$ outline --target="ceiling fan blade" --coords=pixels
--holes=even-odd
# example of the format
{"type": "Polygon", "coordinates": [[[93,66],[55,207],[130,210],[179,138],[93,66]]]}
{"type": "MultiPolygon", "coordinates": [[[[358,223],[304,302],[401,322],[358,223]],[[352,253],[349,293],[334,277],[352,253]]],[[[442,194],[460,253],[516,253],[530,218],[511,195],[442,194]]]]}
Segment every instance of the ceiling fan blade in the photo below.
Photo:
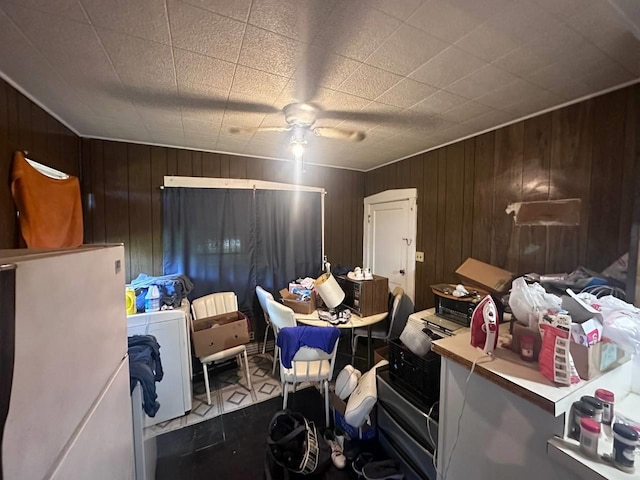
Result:
{"type": "Polygon", "coordinates": [[[330,75],[335,74],[340,65],[340,59],[344,60],[344,46],[353,44],[354,38],[358,36],[358,27],[364,23],[368,11],[357,5],[348,5],[349,2],[310,2],[305,11],[305,38],[302,39],[308,46],[303,56],[300,66],[296,71],[296,94],[298,101],[308,103],[315,99],[321,86],[325,83],[330,75]],[[319,25],[333,25],[331,29],[319,28],[319,25]]]}
{"type": "Polygon", "coordinates": [[[286,132],[291,130],[291,127],[258,127],[252,128],[234,127],[230,127],[229,132],[233,134],[242,133],[270,132],[286,132]]]}
{"type": "Polygon", "coordinates": [[[139,88],[127,86],[126,91],[119,86],[113,86],[112,88],[106,87],[107,90],[113,97],[124,98],[128,101],[132,101],[137,104],[155,107],[177,107],[198,110],[216,111],[223,112],[225,109],[236,112],[257,113],[276,113],[281,110],[271,105],[260,103],[248,102],[236,100],[227,100],[226,98],[211,96],[204,93],[175,92],[164,90],[154,90],[146,88],[139,88]]]}
{"type": "Polygon", "coordinates": [[[403,123],[407,122],[407,118],[401,114],[389,113],[378,113],[372,112],[350,111],[327,110],[327,111],[318,111],[318,119],[322,118],[327,119],[346,120],[359,122],[376,123],[403,123]]]}
{"type": "Polygon", "coordinates": [[[364,140],[366,134],[362,131],[343,129],[331,127],[317,127],[312,130],[317,135],[323,137],[330,138],[347,140],[357,142],[364,140]]]}

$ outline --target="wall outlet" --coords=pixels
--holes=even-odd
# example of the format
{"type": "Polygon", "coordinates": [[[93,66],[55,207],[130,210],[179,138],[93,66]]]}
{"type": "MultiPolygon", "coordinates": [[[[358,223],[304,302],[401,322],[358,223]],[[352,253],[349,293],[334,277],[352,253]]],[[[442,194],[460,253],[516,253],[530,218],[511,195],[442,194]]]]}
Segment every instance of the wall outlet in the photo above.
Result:
{"type": "Polygon", "coordinates": [[[424,262],[424,252],[416,252],[416,261],[419,262],[424,262]]]}
{"type": "Polygon", "coordinates": [[[249,340],[251,341],[255,340],[255,332],[251,331],[250,333],[249,331],[249,340]]]}

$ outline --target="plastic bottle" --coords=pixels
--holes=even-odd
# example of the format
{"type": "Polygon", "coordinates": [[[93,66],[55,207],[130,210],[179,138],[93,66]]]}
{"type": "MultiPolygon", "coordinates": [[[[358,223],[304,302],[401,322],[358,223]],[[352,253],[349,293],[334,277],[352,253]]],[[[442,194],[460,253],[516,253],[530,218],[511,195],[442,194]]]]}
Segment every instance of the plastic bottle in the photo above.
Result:
{"type": "Polygon", "coordinates": [[[159,311],[160,307],[160,296],[158,287],[155,284],[149,287],[145,296],[145,312],[154,312],[159,311]]]}
{"type": "Polygon", "coordinates": [[[603,410],[602,421],[603,424],[611,425],[614,417],[614,411],[615,397],[614,393],[608,390],[604,389],[597,389],[595,393],[595,398],[602,402],[603,406],[603,410]]]}
{"type": "Polygon", "coordinates": [[[580,449],[587,455],[593,457],[597,457],[598,453],[598,444],[601,428],[600,423],[593,419],[589,418],[581,418],[580,439],[580,449]]]}
{"type": "Polygon", "coordinates": [[[613,427],[614,440],[613,445],[613,459],[617,467],[625,472],[632,473],[634,472],[635,449],[638,442],[638,433],[632,428],[617,422],[613,427]]]}

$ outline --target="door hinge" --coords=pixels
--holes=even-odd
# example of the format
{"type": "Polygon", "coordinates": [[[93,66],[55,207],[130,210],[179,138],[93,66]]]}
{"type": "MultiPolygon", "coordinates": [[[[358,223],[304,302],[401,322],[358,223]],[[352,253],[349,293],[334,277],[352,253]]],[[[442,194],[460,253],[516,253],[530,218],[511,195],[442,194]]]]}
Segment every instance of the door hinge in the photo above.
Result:
{"type": "Polygon", "coordinates": [[[367,223],[369,223],[370,225],[371,221],[371,215],[368,215],[367,223]]]}

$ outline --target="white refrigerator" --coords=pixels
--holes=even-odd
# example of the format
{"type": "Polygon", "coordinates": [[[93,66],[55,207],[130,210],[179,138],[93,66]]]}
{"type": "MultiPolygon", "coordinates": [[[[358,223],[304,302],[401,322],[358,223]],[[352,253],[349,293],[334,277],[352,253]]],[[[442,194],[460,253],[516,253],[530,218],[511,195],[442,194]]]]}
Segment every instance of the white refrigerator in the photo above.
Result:
{"type": "Polygon", "coordinates": [[[0,250],[0,423],[2,438],[2,480],[75,479],[109,480],[132,479],[134,468],[131,407],[127,350],[127,330],[124,295],[124,249],[122,245],[86,247],[55,251],[0,250]]]}

